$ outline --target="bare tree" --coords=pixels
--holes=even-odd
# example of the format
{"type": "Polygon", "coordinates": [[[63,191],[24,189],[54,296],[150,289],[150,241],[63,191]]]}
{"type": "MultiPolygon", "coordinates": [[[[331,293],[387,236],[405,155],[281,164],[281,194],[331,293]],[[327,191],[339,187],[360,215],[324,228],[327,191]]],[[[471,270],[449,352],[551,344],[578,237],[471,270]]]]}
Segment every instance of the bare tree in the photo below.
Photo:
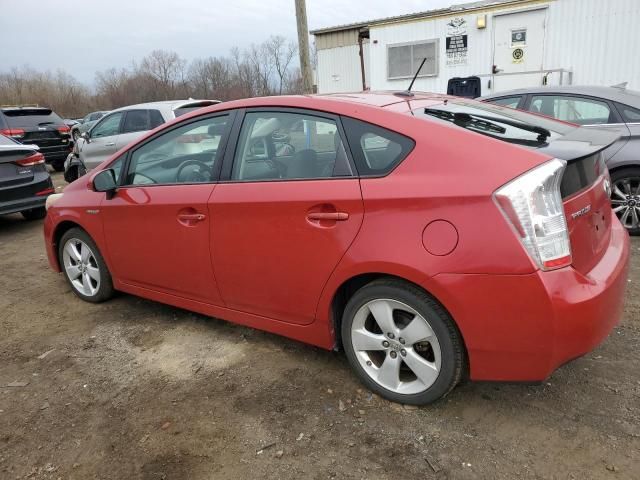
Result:
{"type": "Polygon", "coordinates": [[[281,36],[272,36],[264,43],[264,49],[269,58],[268,59],[273,65],[276,72],[278,84],[277,88],[278,96],[282,94],[285,83],[285,79],[289,71],[290,65],[297,52],[297,47],[295,43],[291,41],[287,42],[285,38],[281,36]]]}

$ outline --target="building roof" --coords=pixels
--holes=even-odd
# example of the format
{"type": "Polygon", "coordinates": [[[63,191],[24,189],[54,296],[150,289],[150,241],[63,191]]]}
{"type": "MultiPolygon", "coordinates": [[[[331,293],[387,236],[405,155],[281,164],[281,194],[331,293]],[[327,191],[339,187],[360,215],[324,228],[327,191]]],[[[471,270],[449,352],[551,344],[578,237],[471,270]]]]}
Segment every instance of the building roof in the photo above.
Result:
{"type": "Polygon", "coordinates": [[[365,28],[381,24],[403,21],[421,19],[446,15],[454,15],[460,13],[481,9],[512,4],[517,4],[530,2],[532,0],[482,0],[463,4],[456,4],[449,7],[418,12],[353,23],[316,29],[309,32],[314,35],[318,35],[346,30],[365,28]]]}

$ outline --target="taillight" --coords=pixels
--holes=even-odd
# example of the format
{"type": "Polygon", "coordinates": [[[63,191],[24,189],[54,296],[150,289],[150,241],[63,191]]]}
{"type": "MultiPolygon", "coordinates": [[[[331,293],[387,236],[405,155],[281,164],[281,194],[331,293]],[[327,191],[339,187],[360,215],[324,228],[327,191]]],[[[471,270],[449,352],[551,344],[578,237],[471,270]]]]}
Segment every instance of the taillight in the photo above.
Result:
{"type": "Polygon", "coordinates": [[[32,166],[46,163],[45,162],[45,158],[42,153],[37,152],[32,155],[23,159],[15,161],[15,163],[21,166],[32,166]]]}
{"type": "Polygon", "coordinates": [[[16,139],[23,138],[25,133],[26,132],[22,129],[2,129],[4,130],[0,130],[0,133],[8,137],[14,138],[16,139]]]}
{"type": "Polygon", "coordinates": [[[68,126],[65,125],[57,127],[57,129],[60,134],[69,135],[70,133],[70,129],[68,126]]]}
{"type": "Polygon", "coordinates": [[[494,195],[497,204],[515,231],[521,242],[535,263],[543,270],[552,270],[570,265],[572,261],[569,235],[560,190],[560,185],[566,162],[558,159],[554,159],[529,171],[497,190],[494,195]]]}

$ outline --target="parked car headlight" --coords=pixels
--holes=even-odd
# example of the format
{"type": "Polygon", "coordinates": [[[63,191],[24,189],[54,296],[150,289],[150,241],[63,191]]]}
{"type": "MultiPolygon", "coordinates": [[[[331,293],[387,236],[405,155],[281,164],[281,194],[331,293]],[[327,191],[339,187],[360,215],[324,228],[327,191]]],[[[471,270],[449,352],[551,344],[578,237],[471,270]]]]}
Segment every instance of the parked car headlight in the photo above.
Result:
{"type": "Polygon", "coordinates": [[[45,205],[46,210],[50,210],[48,209],[63,196],[63,193],[55,193],[57,194],[52,194],[48,196],[46,200],[45,205]]]}

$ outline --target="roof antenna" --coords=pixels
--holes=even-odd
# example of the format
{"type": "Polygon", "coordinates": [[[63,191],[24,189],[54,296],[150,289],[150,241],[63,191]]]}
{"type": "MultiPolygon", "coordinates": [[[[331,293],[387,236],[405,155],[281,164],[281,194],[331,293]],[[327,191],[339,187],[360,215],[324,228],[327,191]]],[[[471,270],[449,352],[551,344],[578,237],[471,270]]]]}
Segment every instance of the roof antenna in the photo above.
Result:
{"type": "Polygon", "coordinates": [[[414,84],[423,66],[427,59],[425,56],[422,61],[413,78],[407,90],[406,91],[396,92],[395,95],[400,96],[413,97],[414,95],[411,91],[414,84]]]}

